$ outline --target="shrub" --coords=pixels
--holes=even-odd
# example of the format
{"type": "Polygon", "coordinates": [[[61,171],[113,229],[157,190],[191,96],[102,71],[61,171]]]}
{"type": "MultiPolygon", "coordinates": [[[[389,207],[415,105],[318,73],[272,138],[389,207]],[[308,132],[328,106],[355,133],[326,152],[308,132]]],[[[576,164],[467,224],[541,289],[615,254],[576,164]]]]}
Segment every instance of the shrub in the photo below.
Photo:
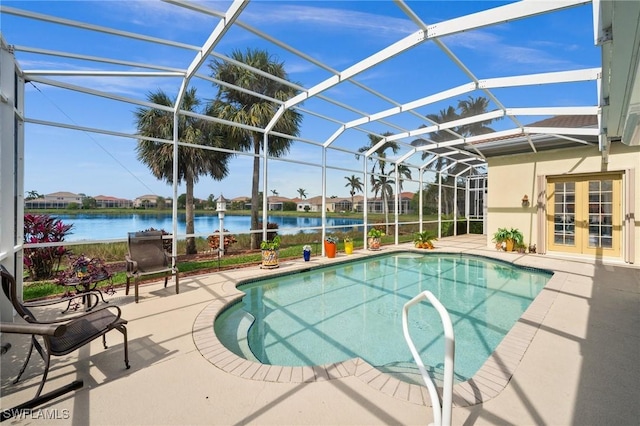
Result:
{"type": "MultiPolygon", "coordinates": [[[[24,243],[39,243],[62,242],[73,226],[73,224],[66,225],[60,220],[45,214],[39,215],[25,214],[24,219],[24,243]]],[[[53,277],[54,271],[58,269],[61,260],[63,256],[71,253],[71,251],[62,246],[50,247],[25,248],[24,253],[24,266],[32,280],[38,280],[49,279],[53,277]]]]}
{"type": "Polygon", "coordinates": [[[283,201],[283,211],[296,211],[297,209],[297,204],[294,202],[289,201],[285,201],[284,203],[283,201]]]}
{"type": "MultiPolygon", "coordinates": [[[[210,248],[215,250],[220,247],[220,239],[219,230],[215,230],[213,235],[209,235],[207,239],[210,248]]],[[[224,241],[224,251],[227,251],[230,245],[236,243],[237,241],[236,237],[232,234],[230,234],[228,230],[224,228],[224,233],[223,237],[224,241]]]]}

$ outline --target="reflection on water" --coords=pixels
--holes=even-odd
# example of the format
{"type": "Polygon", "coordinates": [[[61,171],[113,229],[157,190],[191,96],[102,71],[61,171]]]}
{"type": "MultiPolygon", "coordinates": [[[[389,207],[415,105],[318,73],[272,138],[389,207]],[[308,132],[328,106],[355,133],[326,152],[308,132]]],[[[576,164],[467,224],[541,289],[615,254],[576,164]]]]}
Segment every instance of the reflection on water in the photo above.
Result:
{"type": "MultiPolygon", "coordinates": [[[[68,241],[116,239],[125,239],[128,232],[139,231],[151,228],[162,229],[171,232],[173,226],[171,214],[135,213],[137,214],[108,215],[104,214],[54,215],[60,219],[66,224],[73,224],[72,234],[65,239],[68,241]]],[[[294,234],[300,232],[316,232],[316,229],[299,229],[303,228],[318,228],[322,226],[322,219],[318,217],[301,217],[279,216],[268,216],[268,222],[277,223],[281,234],[294,234]]],[[[209,215],[195,215],[194,224],[196,234],[209,234],[219,229],[219,221],[216,213],[209,215]]],[[[250,229],[250,216],[242,216],[226,215],[224,219],[224,228],[233,233],[248,233],[250,229]]],[[[363,220],[346,218],[327,218],[327,227],[340,227],[333,230],[345,231],[356,230],[363,220]]],[[[185,214],[178,214],[178,234],[186,234],[185,214]]]]}

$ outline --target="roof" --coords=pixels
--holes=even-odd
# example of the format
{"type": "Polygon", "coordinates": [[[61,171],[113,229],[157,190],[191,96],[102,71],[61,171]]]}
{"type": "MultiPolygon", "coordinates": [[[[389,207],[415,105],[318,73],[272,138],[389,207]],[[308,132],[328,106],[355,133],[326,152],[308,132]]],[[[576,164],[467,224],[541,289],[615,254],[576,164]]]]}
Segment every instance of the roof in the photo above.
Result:
{"type": "Polygon", "coordinates": [[[484,138],[473,141],[464,148],[471,151],[475,150],[481,152],[485,157],[500,156],[504,155],[536,152],[554,149],[569,148],[588,145],[597,145],[598,137],[594,135],[562,135],[561,129],[598,129],[598,119],[597,115],[573,115],[569,116],[556,116],[537,121],[526,125],[522,128],[512,133],[497,137],[491,137],[490,133],[484,138]],[[544,133],[536,133],[537,128],[554,129],[558,132],[544,133]]]}

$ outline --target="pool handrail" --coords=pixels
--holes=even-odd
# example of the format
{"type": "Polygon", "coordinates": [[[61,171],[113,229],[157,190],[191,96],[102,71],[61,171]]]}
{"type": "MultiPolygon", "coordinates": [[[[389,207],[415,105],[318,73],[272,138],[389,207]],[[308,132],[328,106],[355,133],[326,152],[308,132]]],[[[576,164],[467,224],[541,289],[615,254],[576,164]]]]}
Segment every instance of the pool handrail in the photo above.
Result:
{"type": "Polygon", "coordinates": [[[403,308],[402,319],[404,336],[408,346],[417,365],[427,388],[429,392],[433,408],[434,420],[433,424],[438,426],[443,425],[450,426],[452,419],[452,402],[453,380],[455,348],[454,332],[451,320],[447,310],[435,296],[429,291],[423,291],[405,304],[403,308]],[[445,355],[442,402],[441,402],[435,385],[425,368],[421,358],[413,342],[408,329],[408,309],[426,299],[432,304],[439,314],[443,324],[445,339],[445,355]]]}

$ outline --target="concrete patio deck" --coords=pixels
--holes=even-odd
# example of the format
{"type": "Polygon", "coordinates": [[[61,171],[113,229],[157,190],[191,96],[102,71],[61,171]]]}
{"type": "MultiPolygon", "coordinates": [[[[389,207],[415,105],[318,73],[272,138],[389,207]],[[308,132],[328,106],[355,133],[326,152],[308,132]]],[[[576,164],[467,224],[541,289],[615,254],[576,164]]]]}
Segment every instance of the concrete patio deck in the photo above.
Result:
{"type": "MultiPolygon", "coordinates": [[[[254,267],[181,278],[179,296],[171,285],[165,290],[160,282],[142,286],[139,305],[121,289],[108,300],[120,306],[128,323],[131,370],[124,370],[122,336],[116,332],[108,334],[106,351],[99,340],[67,356],[53,359],[44,393],[77,379],[84,379],[84,387],[41,406],[22,418],[10,419],[7,424],[103,425],[226,424],[349,424],[427,424],[433,420],[425,387],[407,387],[368,369],[366,363],[354,361],[321,368],[296,369],[246,364],[217,343],[210,321],[221,306],[239,295],[234,284],[246,279],[310,266],[298,260],[282,262],[279,271],[267,271],[254,267]]],[[[556,271],[552,279],[518,323],[511,341],[499,349],[467,388],[459,387],[453,415],[453,424],[534,424],[573,425],[602,424],[637,425],[640,418],[640,365],[640,268],[596,259],[570,259],[547,255],[502,253],[486,248],[486,237],[470,235],[438,240],[437,251],[470,253],[507,260],[517,264],[556,271]]],[[[28,338],[5,334],[0,337],[13,346],[1,359],[2,409],[30,400],[37,388],[44,363],[34,354],[22,382],[11,384],[27,352],[28,338]]],[[[344,260],[340,256],[336,259],[312,258],[313,264],[344,260]]]]}

